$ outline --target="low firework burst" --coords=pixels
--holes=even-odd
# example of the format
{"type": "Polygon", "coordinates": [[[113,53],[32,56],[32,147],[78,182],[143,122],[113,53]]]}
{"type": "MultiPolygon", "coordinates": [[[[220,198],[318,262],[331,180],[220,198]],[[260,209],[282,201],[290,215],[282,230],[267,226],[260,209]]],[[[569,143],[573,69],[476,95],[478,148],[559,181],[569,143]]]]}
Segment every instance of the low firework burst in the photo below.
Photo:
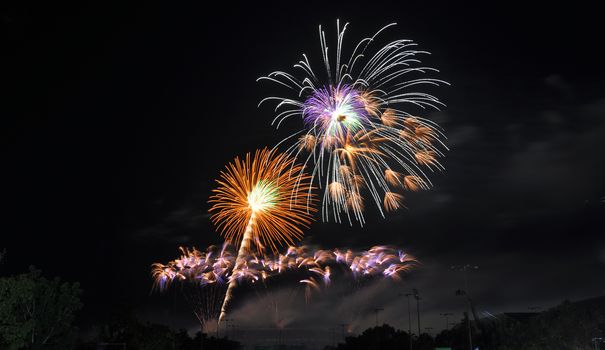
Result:
{"type": "Polygon", "coordinates": [[[162,292],[167,290],[175,283],[179,285],[184,297],[197,319],[203,333],[205,324],[210,320],[218,318],[225,293],[227,278],[235,263],[235,258],[229,246],[225,244],[221,247],[211,246],[202,252],[194,248],[190,249],[181,247],[181,253],[180,257],[165,264],[159,263],[153,263],[151,272],[154,282],[153,289],[162,292]]]}
{"type": "Polygon", "coordinates": [[[154,279],[154,289],[165,291],[176,283],[188,286],[183,290],[202,326],[209,319],[218,318],[224,290],[231,281],[235,280],[241,283],[255,283],[259,281],[265,282],[269,279],[289,273],[297,273],[303,277],[299,282],[305,286],[305,295],[307,299],[323,285],[330,285],[333,274],[340,274],[356,280],[382,277],[398,281],[403,273],[410,271],[418,262],[414,257],[395,247],[385,246],[375,246],[366,251],[354,251],[350,249],[314,249],[308,246],[289,246],[285,252],[274,254],[259,254],[248,252],[238,257],[241,265],[236,269],[235,247],[225,243],[222,247],[211,246],[202,252],[194,248],[180,248],[182,253],[180,257],[165,264],[153,263],[151,272],[154,279]]]}
{"type": "Polygon", "coordinates": [[[293,97],[267,97],[260,102],[277,101],[277,115],[273,121],[278,127],[287,119],[297,116],[303,120],[304,128],[281,141],[294,143],[285,152],[303,160],[303,164],[312,168],[311,177],[323,188],[322,205],[322,217],[326,222],[331,216],[339,223],[343,214],[351,224],[354,218],[363,225],[364,195],[373,200],[384,217],[384,211],[392,211],[402,207],[403,196],[397,191],[427,189],[432,186],[425,170],[443,169],[437,158],[443,156],[441,149],[447,149],[440,139],[444,137],[438,126],[430,120],[416,116],[407,110],[409,106],[424,109],[439,109],[443,104],[434,96],[426,92],[410,91],[414,87],[445,84],[442,80],[417,76],[438,70],[420,65],[419,56],[429,52],[414,50],[416,44],[409,40],[395,40],[372,52],[371,45],[383,30],[393,25],[387,25],[371,37],[365,38],[358,43],[347,60],[343,57],[343,39],[347,24],[343,28],[337,21],[337,39],[335,61],[331,63],[325,34],[319,26],[320,43],[326,78],[319,78],[306,55],[294,66],[302,74],[296,75],[281,71],[276,71],[258,80],[269,80],[294,91],[293,97]]]}
{"type": "MultiPolygon", "coordinates": [[[[309,225],[315,212],[313,196],[311,192],[310,177],[303,172],[302,166],[295,163],[293,158],[287,155],[264,149],[255,151],[254,157],[249,152],[244,160],[236,159],[230,163],[217,181],[218,185],[209,201],[212,205],[210,210],[211,220],[223,234],[229,243],[240,245],[232,275],[238,275],[245,266],[245,258],[254,244],[259,252],[267,246],[276,253],[278,245],[293,244],[295,239],[301,239],[303,234],[301,228],[309,225]]],[[[231,278],[221,310],[220,320],[224,318],[227,306],[231,298],[233,289],[237,283],[237,278],[231,278]]]]}
{"type": "Polygon", "coordinates": [[[208,247],[204,253],[194,248],[180,248],[182,253],[180,257],[165,264],[159,263],[152,264],[152,276],[154,280],[154,289],[165,291],[175,283],[187,281],[203,286],[215,284],[225,284],[232,279],[253,283],[260,280],[269,278],[292,271],[309,271],[311,277],[318,277],[326,284],[330,283],[330,268],[342,267],[356,278],[381,275],[399,280],[398,273],[409,271],[412,267],[419,263],[416,259],[399,248],[388,246],[375,246],[366,251],[356,251],[349,249],[314,249],[308,246],[290,246],[283,253],[258,255],[250,253],[243,256],[244,264],[239,274],[234,274],[235,256],[234,247],[226,243],[222,247],[212,246],[208,247]]]}

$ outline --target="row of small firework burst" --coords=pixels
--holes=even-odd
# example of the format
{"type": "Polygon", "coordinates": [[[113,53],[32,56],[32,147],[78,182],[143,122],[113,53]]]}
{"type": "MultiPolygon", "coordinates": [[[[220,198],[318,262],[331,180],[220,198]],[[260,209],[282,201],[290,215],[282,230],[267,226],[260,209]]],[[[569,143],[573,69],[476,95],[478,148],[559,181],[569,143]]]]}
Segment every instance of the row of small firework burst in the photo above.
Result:
{"type": "Polygon", "coordinates": [[[438,109],[442,104],[437,98],[426,92],[411,91],[413,87],[447,84],[443,81],[418,75],[436,72],[433,68],[422,66],[418,57],[428,52],[413,49],[415,45],[411,40],[394,40],[372,52],[372,43],[377,40],[377,35],[390,26],[380,29],[374,36],[362,39],[354,48],[347,60],[343,55],[343,39],[347,26],[337,22],[336,56],[331,64],[325,33],[319,29],[324,76],[317,75],[306,55],[294,66],[301,74],[277,71],[259,79],[273,82],[290,89],[291,96],[281,97],[271,96],[262,100],[277,102],[274,123],[279,128],[287,119],[298,118],[300,127],[272,149],[263,149],[234,160],[222,171],[210,201],[211,220],[229,243],[238,248],[236,252],[225,247],[204,252],[183,250],[183,256],[165,265],[155,264],[153,268],[156,284],[161,290],[175,281],[193,281],[201,286],[222,283],[228,285],[219,317],[224,317],[235,286],[242,281],[254,282],[294,268],[308,271],[311,276],[300,281],[315,289],[319,280],[329,281],[331,265],[345,264],[352,272],[364,275],[382,275],[394,277],[408,269],[413,259],[384,247],[374,247],[370,251],[358,254],[323,250],[310,253],[303,248],[290,248],[286,254],[278,255],[279,247],[295,245],[303,236],[302,228],[309,226],[320,203],[322,220],[365,224],[364,211],[367,202],[374,202],[380,215],[403,207],[403,191],[415,191],[432,187],[426,172],[443,169],[438,159],[446,148],[441,140],[444,136],[439,127],[426,118],[414,116],[407,107],[438,109]],[[275,258],[269,258],[263,253],[271,250],[275,258]]]}
{"type": "Polygon", "coordinates": [[[254,283],[260,281],[266,281],[270,278],[290,273],[300,273],[309,276],[298,282],[307,284],[314,288],[318,288],[320,282],[327,284],[331,282],[332,269],[336,267],[345,272],[349,272],[353,278],[364,278],[381,276],[398,279],[399,273],[407,271],[418,262],[415,258],[399,249],[388,246],[376,246],[367,251],[355,252],[349,249],[345,250],[314,250],[309,246],[289,247],[284,254],[268,255],[247,254],[239,270],[234,272],[236,257],[235,247],[225,243],[222,247],[210,246],[203,252],[193,248],[180,248],[181,253],[180,257],[165,264],[155,262],[152,266],[152,273],[154,280],[154,287],[161,291],[169,288],[171,284],[178,282],[186,282],[203,286],[211,284],[227,284],[232,280],[236,280],[240,283],[254,283]]]}

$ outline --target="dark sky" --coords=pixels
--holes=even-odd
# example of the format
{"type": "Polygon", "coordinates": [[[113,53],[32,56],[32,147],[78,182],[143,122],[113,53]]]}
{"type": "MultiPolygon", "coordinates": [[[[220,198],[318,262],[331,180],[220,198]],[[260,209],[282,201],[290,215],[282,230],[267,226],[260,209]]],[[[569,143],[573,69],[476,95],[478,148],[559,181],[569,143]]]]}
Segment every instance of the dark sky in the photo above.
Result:
{"type": "MultiPolygon", "coordinates": [[[[439,312],[455,312],[459,319],[464,305],[453,293],[461,287],[462,277],[449,269],[452,264],[474,263],[481,267],[471,275],[471,289],[481,312],[526,311],[531,305],[547,308],[566,298],[574,300],[605,294],[605,161],[605,82],[601,19],[596,9],[573,3],[559,7],[527,8],[527,4],[496,7],[485,5],[460,6],[404,2],[380,3],[374,1],[361,4],[293,3],[289,5],[221,2],[216,9],[205,5],[113,5],[102,2],[76,7],[51,4],[39,7],[25,3],[2,5],[2,200],[4,204],[0,244],[8,253],[0,269],[2,275],[24,271],[33,263],[48,275],[81,282],[84,292],[83,320],[101,319],[111,305],[129,304],[144,318],[161,321],[168,307],[165,297],[150,294],[149,264],[174,258],[179,245],[203,246],[221,241],[208,222],[206,201],[218,172],[232,157],[276,142],[287,134],[270,126],[272,108],[255,106],[271,88],[254,80],[276,69],[289,69],[304,53],[319,57],[318,24],[323,24],[333,39],[336,17],[351,23],[345,39],[351,44],[393,21],[400,24],[385,34],[386,39],[409,38],[432,53],[424,62],[441,70],[439,77],[452,83],[436,92],[448,107],[429,116],[446,128],[450,150],[443,162],[447,170],[434,176],[435,189],[408,197],[408,209],[382,219],[370,212],[366,228],[316,222],[306,233],[306,241],[320,246],[366,248],[376,244],[400,244],[424,263],[400,285],[379,284],[344,299],[329,294],[312,306],[291,306],[292,326],[310,322],[320,326],[354,322],[357,331],[374,323],[372,308],[384,307],[383,320],[403,328],[404,300],[396,295],[416,286],[420,291],[427,324],[440,328],[439,312]]],[[[268,319],[252,298],[241,304],[241,324],[268,319]]],[[[183,311],[178,324],[193,324],[193,317],[183,311]]]]}

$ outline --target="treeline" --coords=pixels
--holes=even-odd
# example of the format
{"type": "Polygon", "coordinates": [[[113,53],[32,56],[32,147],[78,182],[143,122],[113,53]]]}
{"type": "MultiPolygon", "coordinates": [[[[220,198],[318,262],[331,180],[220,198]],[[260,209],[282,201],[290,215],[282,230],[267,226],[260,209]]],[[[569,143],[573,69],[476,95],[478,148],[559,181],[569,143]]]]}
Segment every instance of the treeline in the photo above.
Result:
{"type": "MultiPolygon", "coordinates": [[[[573,303],[565,301],[560,305],[540,313],[511,313],[470,321],[470,330],[473,349],[492,350],[552,350],[595,349],[595,342],[602,342],[605,334],[605,296],[573,303]]],[[[340,343],[336,347],[328,346],[324,350],[367,350],[410,349],[410,338],[407,332],[395,329],[388,325],[368,329],[359,335],[346,338],[344,343],[340,343]]],[[[466,318],[448,330],[443,330],[434,337],[425,333],[418,336],[412,335],[412,350],[433,350],[437,348],[450,348],[454,350],[469,350],[469,322],[466,318]]]]}
{"type": "Polygon", "coordinates": [[[81,339],[74,347],[78,350],[95,350],[99,349],[108,350],[119,349],[150,350],[197,350],[201,349],[208,350],[218,349],[225,350],[234,350],[242,348],[239,343],[225,338],[208,337],[199,332],[192,338],[186,330],[175,331],[164,325],[145,323],[138,320],[133,313],[125,311],[112,314],[111,319],[94,328],[94,335],[86,340],[81,339]]]}
{"type": "Polygon", "coordinates": [[[57,278],[50,280],[42,276],[40,271],[30,267],[29,273],[8,277],[0,277],[0,349],[14,350],[27,349],[71,349],[77,340],[78,333],[73,324],[76,314],[82,307],[80,300],[81,290],[78,283],[66,283],[57,278]]]}
{"type": "Polygon", "coordinates": [[[193,338],[184,330],[175,331],[164,325],[144,323],[137,319],[134,313],[125,308],[113,310],[108,319],[101,321],[91,329],[87,336],[83,336],[74,323],[77,313],[83,306],[80,300],[82,291],[78,283],[62,282],[59,278],[49,279],[42,276],[41,271],[31,267],[29,272],[21,275],[0,278],[0,349],[7,350],[40,349],[51,350],[65,350],[69,349],[86,350],[184,350],[213,349],[230,350],[241,349],[239,343],[223,338],[208,337],[198,332],[193,338]]]}

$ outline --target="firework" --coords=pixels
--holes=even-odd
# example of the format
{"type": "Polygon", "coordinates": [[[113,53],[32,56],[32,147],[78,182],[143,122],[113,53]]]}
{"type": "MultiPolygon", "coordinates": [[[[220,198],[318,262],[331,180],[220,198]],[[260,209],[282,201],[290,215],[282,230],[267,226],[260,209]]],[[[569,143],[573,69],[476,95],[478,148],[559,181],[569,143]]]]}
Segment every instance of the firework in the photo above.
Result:
{"type": "Polygon", "coordinates": [[[366,251],[357,252],[350,249],[316,249],[306,246],[291,246],[283,253],[259,255],[248,251],[240,257],[241,266],[236,269],[235,247],[225,244],[220,248],[211,245],[204,254],[196,249],[180,248],[182,253],[180,257],[166,264],[156,263],[152,264],[152,275],[154,279],[154,288],[163,291],[175,283],[188,283],[202,288],[213,285],[226,285],[229,281],[236,280],[243,282],[254,283],[258,281],[266,281],[277,276],[295,272],[302,273],[305,277],[299,282],[317,290],[320,284],[329,285],[334,271],[339,271],[350,275],[354,279],[374,277],[379,276],[399,280],[401,273],[407,272],[418,263],[416,259],[399,248],[387,246],[375,246],[366,251]]]}
{"type": "MultiPolygon", "coordinates": [[[[367,251],[357,252],[350,249],[317,250],[307,246],[289,247],[283,254],[274,254],[260,255],[249,253],[240,258],[241,266],[235,271],[235,247],[226,244],[221,248],[211,245],[204,254],[196,249],[180,248],[182,253],[180,257],[166,264],[156,263],[151,266],[155,289],[164,291],[178,284],[186,299],[200,323],[202,331],[205,323],[209,320],[219,318],[224,300],[226,288],[231,280],[237,280],[239,284],[247,283],[268,287],[268,283],[273,279],[280,276],[296,276],[299,283],[304,289],[305,300],[309,302],[312,296],[331,284],[333,279],[345,278],[345,281],[366,282],[378,278],[390,279],[399,281],[403,273],[407,272],[418,263],[415,258],[394,247],[376,246],[367,251]]],[[[279,320],[275,303],[276,320],[279,320]]]]}
{"type": "Polygon", "coordinates": [[[233,268],[235,262],[235,258],[229,246],[225,244],[221,247],[213,246],[208,247],[204,253],[194,248],[190,249],[181,247],[181,257],[165,264],[159,263],[152,264],[152,275],[154,279],[154,290],[165,291],[175,283],[180,284],[184,297],[198,320],[202,330],[207,321],[218,317],[225,293],[227,276],[233,268]]]}
{"type": "Polygon", "coordinates": [[[309,226],[314,210],[309,177],[302,171],[303,167],[296,164],[290,156],[265,149],[256,151],[253,158],[249,152],[243,161],[237,158],[227,166],[217,181],[218,185],[209,201],[212,205],[210,211],[212,221],[229,242],[240,246],[233,271],[221,310],[220,320],[224,317],[238,276],[245,272],[246,257],[254,243],[259,253],[266,245],[275,252],[279,244],[293,244],[294,240],[302,237],[301,227],[309,226]]]}
{"type": "Polygon", "coordinates": [[[276,71],[258,79],[271,81],[294,91],[292,97],[267,97],[260,102],[276,101],[278,113],[273,122],[278,128],[287,118],[298,117],[303,120],[304,129],[285,138],[282,142],[293,142],[285,152],[303,160],[303,164],[311,168],[312,182],[316,181],[323,190],[322,203],[322,217],[326,222],[331,216],[339,223],[344,215],[351,224],[354,219],[363,225],[364,195],[375,202],[380,212],[396,210],[404,205],[401,191],[427,189],[432,186],[426,171],[443,169],[437,158],[443,156],[441,149],[447,149],[441,140],[444,136],[437,125],[430,120],[411,114],[407,108],[436,109],[443,105],[436,97],[426,92],[411,91],[412,88],[448,83],[418,75],[438,71],[420,64],[419,57],[429,52],[414,50],[416,44],[409,40],[395,40],[376,50],[370,50],[378,34],[393,24],[383,27],[374,36],[363,39],[355,47],[350,56],[343,56],[343,39],[348,23],[341,28],[337,21],[337,38],[335,60],[331,63],[325,34],[320,25],[319,32],[325,78],[321,78],[312,68],[310,61],[306,55],[294,66],[301,74],[296,75],[281,71],[276,71]]]}

